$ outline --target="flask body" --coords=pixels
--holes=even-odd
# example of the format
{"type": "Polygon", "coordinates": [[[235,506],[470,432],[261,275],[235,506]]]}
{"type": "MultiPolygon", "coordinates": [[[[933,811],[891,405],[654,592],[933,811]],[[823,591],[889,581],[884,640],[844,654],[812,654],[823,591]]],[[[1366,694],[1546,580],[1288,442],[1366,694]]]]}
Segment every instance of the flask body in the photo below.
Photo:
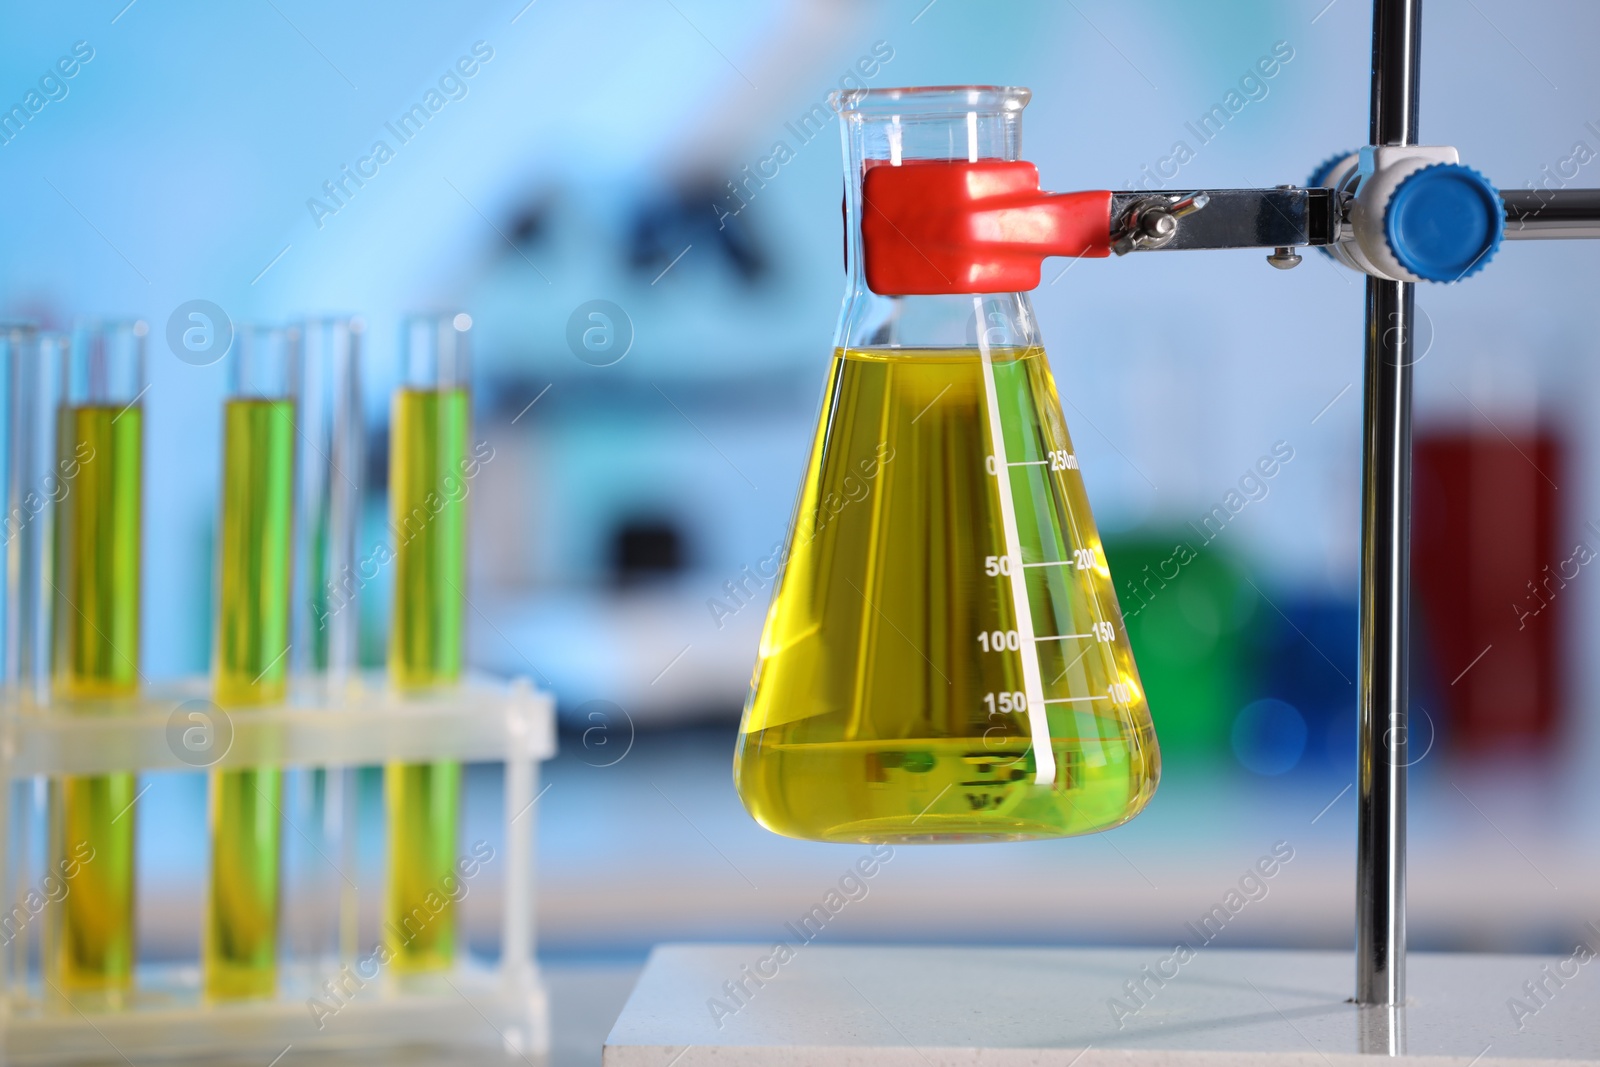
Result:
{"type": "Polygon", "coordinates": [[[861,176],[868,167],[914,158],[1015,158],[1023,90],[975,89],[860,92],[839,99],[851,186],[846,202],[848,287],[818,425],[760,647],[735,757],[735,784],[750,814],[774,833],[830,841],[909,842],[1037,839],[1093,832],[1120,824],[1143,809],[1159,781],[1159,750],[1053,379],[1025,293],[884,297],[868,289],[860,269],[861,176]]]}

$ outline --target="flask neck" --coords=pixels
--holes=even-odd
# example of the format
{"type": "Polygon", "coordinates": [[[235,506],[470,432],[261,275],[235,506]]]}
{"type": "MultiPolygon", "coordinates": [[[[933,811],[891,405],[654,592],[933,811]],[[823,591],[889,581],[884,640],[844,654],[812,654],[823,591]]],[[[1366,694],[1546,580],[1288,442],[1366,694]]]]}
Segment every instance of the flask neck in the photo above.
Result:
{"type": "Polygon", "coordinates": [[[1015,161],[1021,157],[1021,114],[1031,95],[1025,88],[974,86],[861,90],[835,93],[830,101],[841,120],[846,183],[844,200],[846,291],[834,343],[841,348],[924,348],[1029,347],[1040,343],[1031,303],[1024,292],[884,296],[870,289],[864,271],[862,232],[865,176],[872,168],[924,161],[946,162],[1015,161]]]}

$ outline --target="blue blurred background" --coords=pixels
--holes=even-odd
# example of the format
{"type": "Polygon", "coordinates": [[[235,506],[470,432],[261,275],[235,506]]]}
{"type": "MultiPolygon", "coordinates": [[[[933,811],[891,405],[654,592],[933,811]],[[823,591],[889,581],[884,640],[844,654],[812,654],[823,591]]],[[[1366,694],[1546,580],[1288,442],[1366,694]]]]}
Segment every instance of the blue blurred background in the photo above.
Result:
{"type": "MultiPolygon", "coordinates": [[[[1050,189],[1269,185],[1301,181],[1322,159],[1366,141],[1370,8],[1358,0],[980,2],[976,0],[519,0],[478,5],[254,0],[229,5],[116,1],[7,6],[0,19],[0,105],[12,110],[0,147],[0,314],[55,326],[88,314],[135,314],[151,322],[145,673],[164,676],[205,671],[223,364],[195,368],[165,347],[166,321],[185,300],[213,300],[239,322],[349,311],[365,316],[374,456],[380,456],[401,315],[464,309],[474,318],[476,432],[496,450],[474,487],[470,654],[477,668],[532,677],[556,690],[567,730],[541,811],[541,938],[550,958],[636,958],[655,940],[685,937],[767,939],[824,893],[857,852],[770,837],[746,818],[731,789],[730,752],[769,588],[745,579],[781,542],[813,426],[841,291],[839,141],[805,122],[838,86],[985,83],[1031,86],[1023,145],[1050,189]],[[568,334],[592,300],[613,302],[626,356],[604,367],[576,357],[568,334]],[[1275,48],[1291,56],[1204,142],[1191,127],[1275,48]],[[75,75],[41,83],[77,47],[75,75]]],[[[1119,590],[1190,544],[1198,558],[1129,621],[1167,761],[1163,788],[1144,817],[1098,840],[901,851],[828,936],[846,940],[1168,942],[1278,840],[1297,850],[1269,898],[1226,932],[1234,946],[1351,944],[1362,281],[1316,253],[1287,274],[1242,251],[1049,264],[1034,298],[1119,590]],[[1252,472],[1274,449],[1292,454],[1269,480],[1252,472]]],[[[1592,774],[1600,749],[1600,584],[1575,550],[1600,551],[1600,419],[1592,243],[1516,243],[1468,283],[1419,291],[1417,601],[1411,923],[1417,947],[1555,950],[1600,907],[1592,774]]],[[[1422,140],[1449,144],[1503,188],[1600,185],[1600,6],[1479,0],[1426,10],[1422,140]]],[[[144,864],[146,943],[180,954],[193,940],[203,833],[162,842],[160,869],[144,864]]],[[[174,784],[141,825],[197,811],[199,790],[174,784]]],[[[363,603],[368,654],[382,649],[384,592],[363,603]]],[[[383,498],[373,495],[371,541],[381,533],[383,498]]]]}

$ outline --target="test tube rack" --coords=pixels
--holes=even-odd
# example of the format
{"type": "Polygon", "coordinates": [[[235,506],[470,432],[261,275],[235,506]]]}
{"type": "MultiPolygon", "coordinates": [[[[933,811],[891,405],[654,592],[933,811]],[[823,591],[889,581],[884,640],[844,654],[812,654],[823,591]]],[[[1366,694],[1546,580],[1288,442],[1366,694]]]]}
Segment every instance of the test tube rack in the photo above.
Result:
{"type": "MultiPolygon", "coordinates": [[[[443,1059],[539,1056],[549,1045],[548,1002],[535,959],[535,829],[539,763],[555,754],[554,699],[520,678],[508,684],[476,676],[427,695],[397,695],[378,677],[356,679],[336,692],[293,693],[288,704],[191,721],[187,710],[207,707],[211,683],[205,677],[148,686],[138,698],[117,702],[114,714],[96,714],[91,706],[69,713],[13,689],[0,702],[0,823],[7,830],[0,877],[13,911],[0,961],[0,1021],[6,1063],[170,1062],[181,1059],[267,1064],[292,1047],[296,1057],[361,1050],[393,1056],[403,1048],[436,1050],[443,1059]],[[501,763],[504,767],[499,960],[493,967],[472,961],[462,948],[453,971],[400,977],[387,972],[373,945],[358,942],[359,889],[350,872],[339,872],[338,958],[284,960],[275,998],[208,1003],[200,994],[198,962],[137,966],[134,987],[115,1004],[98,995],[64,994],[28,971],[29,952],[44,918],[26,899],[46,872],[27,869],[26,811],[10,809],[32,782],[63,775],[216,771],[265,766],[337,770],[434,760],[501,763]],[[221,724],[204,742],[217,747],[198,767],[182,730],[221,724]]],[[[345,804],[341,830],[348,842],[361,831],[353,805],[345,804]]],[[[338,872],[338,857],[324,857],[338,872]]]]}

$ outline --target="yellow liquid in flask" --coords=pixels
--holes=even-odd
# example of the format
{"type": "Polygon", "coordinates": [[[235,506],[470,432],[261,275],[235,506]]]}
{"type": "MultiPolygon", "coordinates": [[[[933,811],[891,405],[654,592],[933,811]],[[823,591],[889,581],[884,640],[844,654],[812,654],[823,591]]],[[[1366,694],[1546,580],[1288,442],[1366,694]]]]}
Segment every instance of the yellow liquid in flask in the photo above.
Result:
{"type": "Polygon", "coordinates": [[[762,825],[782,835],[830,841],[910,842],[1038,839],[1094,832],[1121,824],[1143,810],[1159,779],[1159,748],[1043,349],[1033,348],[838,350],[791,535],[788,555],[769,612],[736,754],[735,780],[745,806],[762,825]]]}

